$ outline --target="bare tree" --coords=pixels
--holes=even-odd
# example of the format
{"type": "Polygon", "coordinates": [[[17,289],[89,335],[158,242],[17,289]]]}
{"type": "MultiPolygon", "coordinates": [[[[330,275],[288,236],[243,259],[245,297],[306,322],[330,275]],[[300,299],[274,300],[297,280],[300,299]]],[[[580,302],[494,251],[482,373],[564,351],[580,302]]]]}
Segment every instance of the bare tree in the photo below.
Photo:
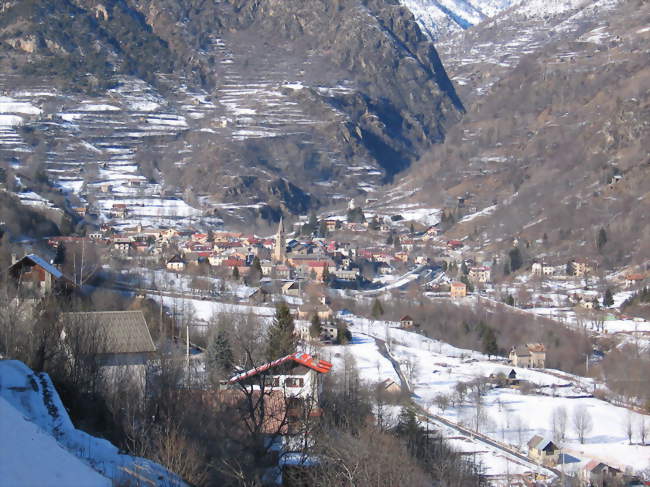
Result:
{"type": "Polygon", "coordinates": [[[556,441],[562,441],[565,439],[567,423],[568,418],[566,408],[563,406],[559,406],[553,409],[551,420],[551,428],[553,432],[553,436],[556,441]]]}
{"type": "Polygon", "coordinates": [[[639,418],[637,423],[638,427],[638,433],[641,441],[641,445],[646,446],[646,438],[649,433],[650,425],[645,415],[641,414],[639,418]]]}
{"type": "Polygon", "coordinates": [[[627,411],[624,421],[624,428],[626,435],[628,439],[628,442],[631,446],[632,442],[633,432],[633,428],[632,415],[630,411],[627,411]]]}
{"type": "Polygon", "coordinates": [[[577,405],[574,409],[572,418],[573,426],[580,443],[584,443],[585,436],[591,431],[593,424],[591,416],[587,409],[585,405],[577,405]]]}

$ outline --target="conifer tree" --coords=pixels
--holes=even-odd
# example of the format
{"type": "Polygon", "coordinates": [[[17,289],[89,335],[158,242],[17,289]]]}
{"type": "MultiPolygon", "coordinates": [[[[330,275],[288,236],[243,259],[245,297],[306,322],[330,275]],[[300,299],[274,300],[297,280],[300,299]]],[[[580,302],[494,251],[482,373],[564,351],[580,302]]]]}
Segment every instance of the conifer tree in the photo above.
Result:
{"type": "Polygon", "coordinates": [[[314,314],[311,321],[310,330],[310,336],[313,338],[317,338],[320,336],[322,328],[320,319],[318,315],[318,313],[314,313],[314,314]]]}
{"type": "Polygon", "coordinates": [[[233,353],[227,334],[223,329],[219,329],[209,344],[206,353],[206,363],[210,372],[219,374],[224,373],[230,373],[234,363],[233,353]]]}
{"type": "Polygon", "coordinates": [[[376,299],[373,302],[372,309],[371,313],[373,318],[377,319],[384,314],[384,310],[382,305],[378,298],[374,298],[376,299]]]}
{"type": "Polygon", "coordinates": [[[596,242],[598,251],[601,251],[607,242],[608,240],[607,234],[605,229],[601,228],[599,231],[597,238],[597,242],[596,242]]]}
{"type": "Polygon", "coordinates": [[[603,299],[603,306],[605,307],[609,307],[614,305],[614,301],[612,293],[610,289],[609,288],[605,291],[603,299]]]}
{"type": "Polygon", "coordinates": [[[274,360],[296,352],[297,341],[295,335],[295,324],[289,308],[285,302],[281,302],[276,308],[275,316],[272,324],[268,331],[267,351],[266,355],[268,360],[274,360]]]}

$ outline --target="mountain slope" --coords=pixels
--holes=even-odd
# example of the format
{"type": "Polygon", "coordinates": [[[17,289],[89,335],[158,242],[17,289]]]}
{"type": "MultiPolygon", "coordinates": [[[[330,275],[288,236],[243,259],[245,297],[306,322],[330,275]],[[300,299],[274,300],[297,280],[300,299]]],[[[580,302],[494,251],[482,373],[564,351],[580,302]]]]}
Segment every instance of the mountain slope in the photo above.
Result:
{"type": "MultiPolygon", "coordinates": [[[[305,212],[323,202],[368,191],[395,177],[433,144],[441,142],[448,127],[459,119],[463,108],[431,42],[422,33],[409,12],[387,0],[330,2],[325,0],[260,2],[245,0],[215,2],[156,0],[55,0],[29,0],[7,4],[0,28],[0,46],[7,69],[0,83],[11,99],[36,107],[33,114],[15,114],[8,109],[2,154],[21,173],[27,162],[47,167],[52,185],[60,184],[71,196],[74,205],[106,197],[94,191],[103,184],[119,182],[118,196],[133,196],[127,181],[140,180],[138,192],[149,198],[162,195],[186,198],[202,214],[224,219],[235,204],[258,215],[277,217],[278,211],[305,212]],[[50,27],[44,29],[38,20],[47,14],[50,27]],[[36,155],[29,146],[42,148],[36,155]]],[[[108,199],[100,208],[113,205],[108,199]]]]}
{"type": "Polygon", "coordinates": [[[436,148],[415,167],[411,180],[411,188],[426,188],[417,197],[432,204],[445,206],[459,218],[467,213],[491,207],[489,211],[456,225],[449,235],[462,237],[472,235],[476,245],[497,248],[508,246],[516,236],[545,245],[536,248],[535,253],[559,256],[559,260],[577,256],[589,256],[607,266],[632,261],[643,262],[648,256],[648,216],[650,212],[650,169],[647,149],[650,145],[650,73],[648,69],[650,4],[633,0],[616,4],[593,1],[543,20],[509,12],[506,18],[496,20],[503,37],[490,37],[498,28],[494,25],[482,25],[465,37],[467,50],[477,62],[464,64],[463,52],[452,67],[452,75],[465,80],[463,91],[469,100],[467,117],[450,131],[445,143],[436,148]],[[602,227],[610,238],[604,248],[597,248],[597,234],[602,227]],[[466,209],[457,210],[452,202],[457,197],[465,197],[466,209]],[[527,45],[529,53],[505,48],[514,44],[527,45]],[[491,39],[494,43],[476,48],[476,39],[491,39]]]}

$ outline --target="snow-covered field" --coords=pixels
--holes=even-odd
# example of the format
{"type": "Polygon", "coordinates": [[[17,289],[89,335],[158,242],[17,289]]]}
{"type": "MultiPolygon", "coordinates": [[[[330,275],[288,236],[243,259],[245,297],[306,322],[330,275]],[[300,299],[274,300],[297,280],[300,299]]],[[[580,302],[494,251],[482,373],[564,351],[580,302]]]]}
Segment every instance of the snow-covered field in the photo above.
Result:
{"type": "MultiPolygon", "coordinates": [[[[565,440],[559,442],[564,452],[575,458],[564,466],[568,471],[579,468],[592,458],[636,472],[650,468],[650,445],[641,446],[638,431],[643,420],[650,430],[650,416],[645,416],[591,397],[595,384],[593,380],[557,371],[537,370],[514,368],[518,378],[534,385],[528,395],[515,388],[491,388],[484,397],[480,408],[479,431],[495,440],[525,451],[525,444],[534,435],[553,437],[551,416],[556,408],[564,408],[568,416],[565,440]],[[572,416],[577,407],[585,408],[591,419],[592,427],[585,435],[585,442],[581,445],[572,425],[572,416]],[[628,444],[625,427],[629,417],[633,427],[633,445],[628,444]]],[[[354,340],[350,345],[324,348],[326,354],[331,349],[335,358],[349,352],[360,365],[359,370],[364,381],[375,383],[389,377],[394,378],[388,371],[389,362],[380,353],[376,345],[369,339],[374,336],[390,343],[390,353],[398,361],[410,384],[415,402],[432,413],[472,429],[476,426],[477,409],[466,399],[462,405],[450,405],[443,410],[437,404],[436,397],[442,394],[453,397],[457,384],[502,373],[506,375],[514,369],[502,360],[496,361],[474,351],[460,349],[395,327],[395,323],[367,320],[354,317],[350,319],[354,340]]],[[[492,453],[481,456],[491,475],[504,474],[506,466],[512,474],[516,469],[512,459],[491,457],[492,453]]],[[[476,451],[476,445],[469,445],[466,439],[458,439],[453,445],[476,451]]]]}
{"type": "Polygon", "coordinates": [[[46,374],[35,374],[21,362],[5,360],[0,363],[0,484],[9,487],[109,487],[113,485],[155,485],[163,487],[181,487],[186,485],[182,480],[159,465],[146,459],[120,454],[117,448],[108,441],[88,435],[74,427],[50,379],[46,374]]]}

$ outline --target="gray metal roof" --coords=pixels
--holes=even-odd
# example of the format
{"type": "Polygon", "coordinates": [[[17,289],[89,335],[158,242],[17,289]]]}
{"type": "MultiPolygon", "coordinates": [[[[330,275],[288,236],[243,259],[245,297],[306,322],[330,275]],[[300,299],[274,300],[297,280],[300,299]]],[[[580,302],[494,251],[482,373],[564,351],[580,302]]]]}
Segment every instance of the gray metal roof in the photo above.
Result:
{"type": "Polygon", "coordinates": [[[142,311],[103,311],[101,312],[86,312],[62,313],[61,319],[65,325],[92,327],[99,332],[99,348],[98,353],[132,353],[155,352],[156,348],[154,344],[145,320],[142,311]]]}

